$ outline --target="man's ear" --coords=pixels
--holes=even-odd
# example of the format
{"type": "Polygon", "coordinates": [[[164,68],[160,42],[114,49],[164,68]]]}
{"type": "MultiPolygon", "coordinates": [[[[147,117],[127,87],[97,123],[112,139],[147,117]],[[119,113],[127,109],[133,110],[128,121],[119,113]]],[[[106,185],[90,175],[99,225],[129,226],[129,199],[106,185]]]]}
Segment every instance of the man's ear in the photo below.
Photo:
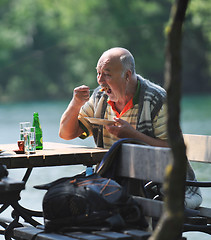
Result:
{"type": "Polygon", "coordinates": [[[132,75],[132,74],[131,70],[127,70],[126,75],[126,80],[129,81],[132,75]]]}

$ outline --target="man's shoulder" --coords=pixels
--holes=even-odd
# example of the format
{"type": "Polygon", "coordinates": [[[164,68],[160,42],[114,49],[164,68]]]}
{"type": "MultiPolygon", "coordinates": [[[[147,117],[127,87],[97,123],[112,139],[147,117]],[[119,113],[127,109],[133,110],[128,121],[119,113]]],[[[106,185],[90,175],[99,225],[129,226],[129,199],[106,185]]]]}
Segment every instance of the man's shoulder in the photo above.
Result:
{"type": "Polygon", "coordinates": [[[165,89],[160,86],[161,85],[156,84],[151,81],[144,78],[139,75],[138,76],[138,80],[139,80],[141,84],[141,88],[144,93],[145,94],[150,96],[157,95],[162,97],[163,98],[167,97],[166,96],[166,92],[165,89]]]}

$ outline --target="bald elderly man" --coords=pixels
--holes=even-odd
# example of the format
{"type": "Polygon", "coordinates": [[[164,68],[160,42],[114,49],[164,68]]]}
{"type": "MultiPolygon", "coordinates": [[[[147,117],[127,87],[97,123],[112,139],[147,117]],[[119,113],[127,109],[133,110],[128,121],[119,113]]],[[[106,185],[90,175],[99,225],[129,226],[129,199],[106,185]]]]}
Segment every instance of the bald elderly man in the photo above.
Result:
{"type": "MultiPolygon", "coordinates": [[[[73,98],[66,109],[61,118],[59,134],[61,138],[68,140],[78,137],[85,138],[93,135],[97,146],[105,148],[110,148],[112,144],[121,138],[133,138],[138,139],[152,146],[168,147],[167,140],[167,113],[165,100],[166,98],[166,93],[164,89],[137,74],[135,70],[135,62],[133,56],[127,49],[121,48],[112,48],[103,53],[98,61],[96,69],[97,71],[97,81],[99,85],[95,90],[91,97],[89,87],[85,85],[75,88],[73,98]],[[114,120],[114,124],[104,125],[94,125],[89,122],[86,117],[100,118],[110,120],[114,120]]],[[[196,208],[201,204],[202,200],[200,189],[197,187],[186,187],[185,200],[185,206],[191,208],[196,208]]],[[[188,163],[187,179],[191,180],[195,180],[195,175],[190,165],[188,163]]]]}
{"type": "Polygon", "coordinates": [[[142,141],[149,145],[163,147],[167,147],[167,113],[165,101],[166,97],[166,93],[164,89],[137,74],[135,68],[135,62],[133,56],[127,49],[117,47],[108,50],[104,52],[98,61],[96,69],[97,71],[97,81],[99,85],[90,98],[90,90],[88,86],[84,85],[75,88],[73,97],[61,118],[60,125],[59,136],[67,141],[76,137],[85,138],[93,135],[97,146],[105,148],[110,148],[112,144],[121,138],[134,138],[142,141]],[[114,123],[103,126],[91,124],[85,117],[101,118],[114,121],[114,123]]]}

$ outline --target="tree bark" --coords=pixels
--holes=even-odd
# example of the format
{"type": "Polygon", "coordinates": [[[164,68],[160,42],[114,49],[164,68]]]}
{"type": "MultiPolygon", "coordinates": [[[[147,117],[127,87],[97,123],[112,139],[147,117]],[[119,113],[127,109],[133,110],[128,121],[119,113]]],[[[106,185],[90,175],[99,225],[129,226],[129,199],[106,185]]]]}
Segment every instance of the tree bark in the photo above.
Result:
{"type": "Polygon", "coordinates": [[[188,0],[176,0],[172,6],[169,24],[166,28],[167,41],[166,50],[165,73],[165,87],[167,91],[168,124],[168,134],[169,144],[172,149],[173,157],[173,163],[167,167],[164,186],[165,197],[164,202],[164,211],[158,224],[150,239],[151,240],[177,240],[181,238],[184,218],[184,206],[185,186],[187,159],[186,150],[180,125],[180,109],[181,87],[181,53],[182,31],[182,27],[185,17],[186,10],[188,5],[188,0]]]}

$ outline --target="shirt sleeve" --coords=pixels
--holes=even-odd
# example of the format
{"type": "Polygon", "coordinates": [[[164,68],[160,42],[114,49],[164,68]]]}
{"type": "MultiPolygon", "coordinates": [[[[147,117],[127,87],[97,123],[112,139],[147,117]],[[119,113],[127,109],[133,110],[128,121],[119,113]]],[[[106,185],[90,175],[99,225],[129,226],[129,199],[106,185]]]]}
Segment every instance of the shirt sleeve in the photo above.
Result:
{"type": "Polygon", "coordinates": [[[167,105],[165,104],[164,103],[158,114],[153,121],[154,132],[155,136],[156,137],[162,140],[167,140],[167,105]]]}

